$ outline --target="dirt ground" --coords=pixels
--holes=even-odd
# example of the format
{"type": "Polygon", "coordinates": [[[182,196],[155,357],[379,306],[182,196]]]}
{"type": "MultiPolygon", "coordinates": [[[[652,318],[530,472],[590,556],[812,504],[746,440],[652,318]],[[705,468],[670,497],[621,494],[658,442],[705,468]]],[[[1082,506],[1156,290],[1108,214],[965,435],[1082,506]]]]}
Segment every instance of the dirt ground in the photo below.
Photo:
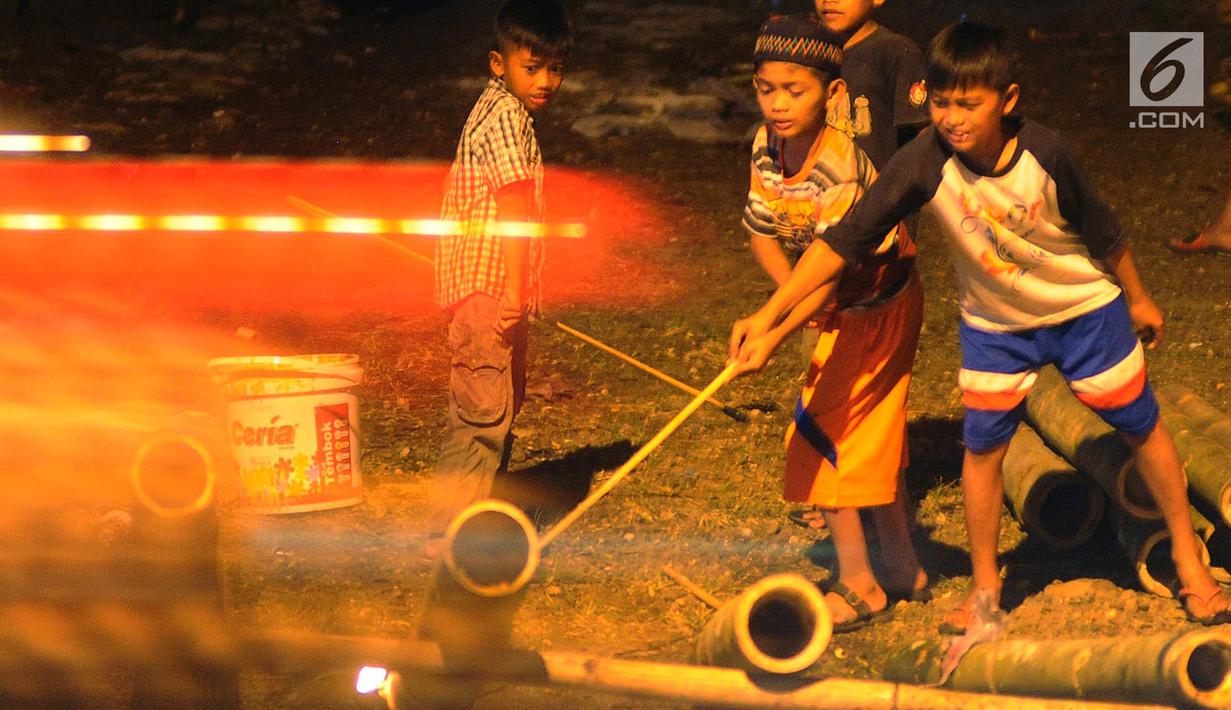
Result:
{"type": "MultiPolygon", "coordinates": [[[[684,90],[700,76],[745,89],[751,39],[769,3],[698,1],[669,4],[571,1],[579,34],[564,93],[536,125],[549,173],[577,175],[620,197],[591,204],[594,220],[612,220],[591,255],[574,245],[550,244],[545,320],[532,330],[531,396],[518,422],[513,464],[498,493],[535,509],[542,524],[572,506],[683,407],[688,397],[549,326],[559,319],[699,387],[721,371],[730,324],[759,305],[770,287],[752,261],[737,220],[746,188],[748,114],[737,93],[701,131],[672,133],[673,113],[619,133],[592,139],[571,129],[577,120],[600,112],[629,114],[630,96],[684,90]],[[570,259],[592,260],[586,279],[576,279],[570,259]],[[657,17],[657,32],[628,20],[657,17]]],[[[172,0],[120,0],[110,3],[34,0],[17,21],[11,0],[0,1],[0,130],[88,133],[95,152],[116,156],[447,161],[483,78],[488,23],[496,3],[404,0],[201,0],[178,22],[172,0]]],[[[325,307],[225,305],[182,311],[156,293],[115,290],[116,321],[174,323],[197,334],[201,355],[352,352],[362,357],[362,505],[293,516],[249,516],[222,497],[222,556],[228,614],[245,627],[288,627],[343,634],[411,635],[429,569],[419,555],[428,484],[443,425],[446,367],[443,318],[430,301],[428,270],[407,259],[404,296],[383,305],[338,292],[325,307]]],[[[709,610],[660,572],[668,563],[719,597],[729,597],[770,572],[794,571],[819,580],[834,562],[832,545],[788,523],[781,495],[782,432],[800,385],[800,359],[787,350],[760,376],[738,380],[718,394],[727,403],[746,406],[747,424],[704,408],[553,546],[524,598],[514,633],[520,647],[587,651],[624,658],[685,661],[709,610]]],[[[1021,51],[1022,113],[1063,130],[1131,234],[1137,263],[1168,319],[1164,343],[1147,355],[1153,381],[1189,385],[1222,411],[1231,411],[1231,257],[1174,257],[1163,243],[1203,226],[1217,212],[1229,181],[1231,108],[1207,99],[1204,129],[1131,130],[1127,83],[1128,31],[1204,30],[1206,84],[1228,80],[1231,13],[1224,3],[1117,1],[893,0],[882,10],[884,23],[923,44],[937,29],[961,16],[1003,24],[1021,51]]],[[[928,309],[910,397],[910,492],[918,514],[916,541],[937,597],[931,604],[902,603],[891,620],[835,639],[809,675],[879,678],[883,661],[894,646],[929,636],[969,582],[958,475],[961,455],[955,291],[942,243],[925,218],[919,238],[928,309]]],[[[1108,530],[1072,553],[1056,554],[1026,537],[1006,511],[1001,542],[1010,632],[1023,637],[1135,636],[1185,625],[1177,603],[1144,593],[1108,530]]],[[[311,684],[249,672],[243,679],[245,706],[277,708],[356,704],[323,694],[333,677],[311,684]]],[[[476,707],[669,707],[659,703],[584,692],[494,687],[476,707]]],[[[42,324],[11,310],[8,323],[42,324]]],[[[374,261],[403,258],[373,248],[374,261]]]]}

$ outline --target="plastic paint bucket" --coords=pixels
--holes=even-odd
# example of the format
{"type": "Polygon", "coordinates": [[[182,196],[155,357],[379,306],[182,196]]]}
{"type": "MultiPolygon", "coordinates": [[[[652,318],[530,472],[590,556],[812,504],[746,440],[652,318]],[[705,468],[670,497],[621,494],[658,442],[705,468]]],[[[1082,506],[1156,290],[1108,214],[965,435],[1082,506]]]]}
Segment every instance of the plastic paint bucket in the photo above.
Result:
{"type": "Polygon", "coordinates": [[[250,513],[301,513],[338,508],[361,502],[363,490],[359,461],[359,418],[357,398],[350,390],[361,382],[363,373],[356,354],[322,354],[318,355],[233,357],[211,360],[207,366],[211,375],[223,388],[229,400],[226,409],[227,436],[238,467],[240,483],[240,505],[250,513]]]}

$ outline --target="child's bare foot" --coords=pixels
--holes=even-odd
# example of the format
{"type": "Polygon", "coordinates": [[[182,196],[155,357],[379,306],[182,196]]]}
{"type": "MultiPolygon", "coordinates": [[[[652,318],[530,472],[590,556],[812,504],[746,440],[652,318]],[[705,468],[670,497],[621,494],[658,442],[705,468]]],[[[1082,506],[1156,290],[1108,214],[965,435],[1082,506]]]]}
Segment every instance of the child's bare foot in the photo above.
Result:
{"type": "Polygon", "coordinates": [[[943,618],[939,630],[942,634],[951,635],[964,635],[967,631],[974,616],[975,605],[981,592],[990,598],[995,607],[999,609],[1000,588],[983,590],[973,587],[966,598],[943,618]]]}
{"type": "Polygon", "coordinates": [[[1180,590],[1177,595],[1187,617],[1191,621],[1207,626],[1220,624],[1231,623],[1231,590],[1214,583],[1196,588],[1185,588],[1180,590]]]}
{"type": "Polygon", "coordinates": [[[914,602],[930,602],[932,598],[931,592],[928,588],[929,579],[925,571],[921,568],[916,568],[913,575],[909,574],[897,575],[890,572],[890,579],[886,580],[884,586],[885,592],[891,603],[904,600],[914,602]]]}
{"type": "Polygon", "coordinates": [[[1171,251],[1182,254],[1215,253],[1231,253],[1231,230],[1220,230],[1215,227],[1211,227],[1183,237],[1170,240],[1167,246],[1171,251]]]}

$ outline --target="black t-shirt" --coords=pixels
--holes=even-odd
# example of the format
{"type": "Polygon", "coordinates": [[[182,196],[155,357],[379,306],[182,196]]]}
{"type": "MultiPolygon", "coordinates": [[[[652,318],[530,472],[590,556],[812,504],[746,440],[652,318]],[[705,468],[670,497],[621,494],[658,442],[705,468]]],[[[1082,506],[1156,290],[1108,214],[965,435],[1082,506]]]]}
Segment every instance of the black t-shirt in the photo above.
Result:
{"type": "Polygon", "coordinates": [[[831,125],[846,129],[870,158],[877,169],[881,170],[898,147],[898,131],[901,126],[927,123],[925,76],[926,64],[920,49],[909,39],[882,26],[859,42],[845,50],[841,75],[846,82],[849,100],[830,117],[831,125]]]}

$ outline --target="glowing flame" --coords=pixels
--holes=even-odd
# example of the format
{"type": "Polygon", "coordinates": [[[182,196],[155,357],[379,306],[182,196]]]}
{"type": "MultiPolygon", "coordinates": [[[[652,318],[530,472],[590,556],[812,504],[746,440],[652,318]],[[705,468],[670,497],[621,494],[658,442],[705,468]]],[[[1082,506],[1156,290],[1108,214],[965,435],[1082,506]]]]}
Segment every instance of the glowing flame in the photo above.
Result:
{"type": "Polygon", "coordinates": [[[90,139],[83,135],[39,135],[17,134],[2,134],[0,138],[0,152],[83,152],[88,150],[90,145],[90,139]]]}
{"type": "Polygon", "coordinates": [[[369,666],[363,666],[358,673],[356,683],[356,691],[361,694],[370,694],[379,690],[385,683],[388,677],[388,672],[385,668],[369,666]]]}

